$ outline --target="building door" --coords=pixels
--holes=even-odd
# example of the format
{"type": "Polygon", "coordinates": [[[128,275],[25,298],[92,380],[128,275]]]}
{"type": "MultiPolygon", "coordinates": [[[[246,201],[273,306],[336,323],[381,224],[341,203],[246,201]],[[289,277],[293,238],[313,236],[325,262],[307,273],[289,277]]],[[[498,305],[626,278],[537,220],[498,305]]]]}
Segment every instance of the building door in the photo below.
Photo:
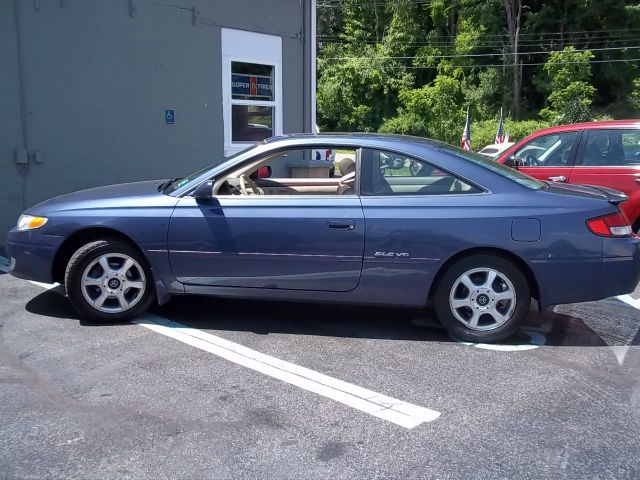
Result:
{"type": "Polygon", "coordinates": [[[15,163],[18,162],[28,162],[22,107],[22,96],[20,84],[20,65],[18,41],[18,31],[16,27],[16,17],[14,9],[14,2],[0,2],[0,56],[3,65],[0,71],[0,201],[0,248],[4,243],[4,238],[8,230],[15,225],[19,212],[26,207],[23,192],[23,180],[28,168],[28,163],[15,163]]]}

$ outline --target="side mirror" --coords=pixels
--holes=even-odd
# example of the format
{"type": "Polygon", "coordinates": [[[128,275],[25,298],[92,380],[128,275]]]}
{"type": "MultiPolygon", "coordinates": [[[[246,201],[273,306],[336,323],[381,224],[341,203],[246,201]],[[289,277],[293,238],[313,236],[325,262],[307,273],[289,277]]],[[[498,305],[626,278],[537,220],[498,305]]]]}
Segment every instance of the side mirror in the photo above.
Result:
{"type": "Polygon", "coordinates": [[[192,196],[198,200],[209,200],[213,198],[213,180],[209,180],[205,182],[197,187],[192,196]]]}
{"type": "Polygon", "coordinates": [[[517,170],[521,165],[522,167],[522,162],[520,159],[516,159],[515,155],[511,155],[510,157],[505,160],[504,165],[513,168],[517,170]]]}
{"type": "Polygon", "coordinates": [[[272,174],[272,167],[270,166],[261,166],[257,171],[257,178],[261,179],[264,178],[270,178],[272,174]]]}

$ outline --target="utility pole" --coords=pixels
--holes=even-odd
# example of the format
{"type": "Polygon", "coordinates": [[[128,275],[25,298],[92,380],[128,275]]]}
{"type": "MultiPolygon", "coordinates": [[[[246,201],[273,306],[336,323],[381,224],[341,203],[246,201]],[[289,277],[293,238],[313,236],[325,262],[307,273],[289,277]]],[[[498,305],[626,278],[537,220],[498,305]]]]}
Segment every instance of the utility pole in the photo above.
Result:
{"type": "Polygon", "coordinates": [[[514,119],[518,119],[520,112],[521,93],[522,83],[522,66],[520,61],[519,48],[519,39],[521,28],[523,0],[504,0],[506,11],[509,40],[511,47],[513,65],[513,93],[512,98],[514,119]]]}

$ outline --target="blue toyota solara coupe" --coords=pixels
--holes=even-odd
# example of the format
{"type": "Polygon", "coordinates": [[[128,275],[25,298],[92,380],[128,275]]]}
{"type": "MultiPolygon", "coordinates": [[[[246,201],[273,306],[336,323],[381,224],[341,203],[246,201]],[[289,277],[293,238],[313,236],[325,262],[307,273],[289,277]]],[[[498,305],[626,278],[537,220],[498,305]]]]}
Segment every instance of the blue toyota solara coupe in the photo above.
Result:
{"type": "Polygon", "coordinates": [[[397,135],[295,135],[272,138],[186,177],[165,181],[149,181],[102,187],[59,196],[28,209],[8,235],[7,248],[14,276],[39,281],[64,283],[69,300],[81,316],[97,322],[123,321],[141,314],[155,301],[162,304],[175,294],[202,294],[229,297],[416,307],[432,304],[441,322],[457,337],[474,341],[495,341],[513,334],[530,310],[531,296],[542,306],[594,300],[633,291],[640,278],[640,243],[618,206],[627,198],[619,192],[599,187],[543,183],[492,161],[435,141],[397,135]],[[317,152],[336,151],[335,165],[317,152]]]}

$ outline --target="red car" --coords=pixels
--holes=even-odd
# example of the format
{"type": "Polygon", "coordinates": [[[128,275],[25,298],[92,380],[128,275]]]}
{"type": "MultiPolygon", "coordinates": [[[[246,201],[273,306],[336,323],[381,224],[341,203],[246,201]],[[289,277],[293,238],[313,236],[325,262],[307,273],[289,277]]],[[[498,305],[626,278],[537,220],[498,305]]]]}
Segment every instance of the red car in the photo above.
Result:
{"type": "Polygon", "coordinates": [[[522,172],[541,180],[603,186],[623,191],[630,199],[622,204],[622,209],[630,221],[636,234],[640,229],[640,120],[619,120],[566,125],[541,130],[532,134],[514,145],[499,156],[496,161],[517,168],[522,172]]]}

